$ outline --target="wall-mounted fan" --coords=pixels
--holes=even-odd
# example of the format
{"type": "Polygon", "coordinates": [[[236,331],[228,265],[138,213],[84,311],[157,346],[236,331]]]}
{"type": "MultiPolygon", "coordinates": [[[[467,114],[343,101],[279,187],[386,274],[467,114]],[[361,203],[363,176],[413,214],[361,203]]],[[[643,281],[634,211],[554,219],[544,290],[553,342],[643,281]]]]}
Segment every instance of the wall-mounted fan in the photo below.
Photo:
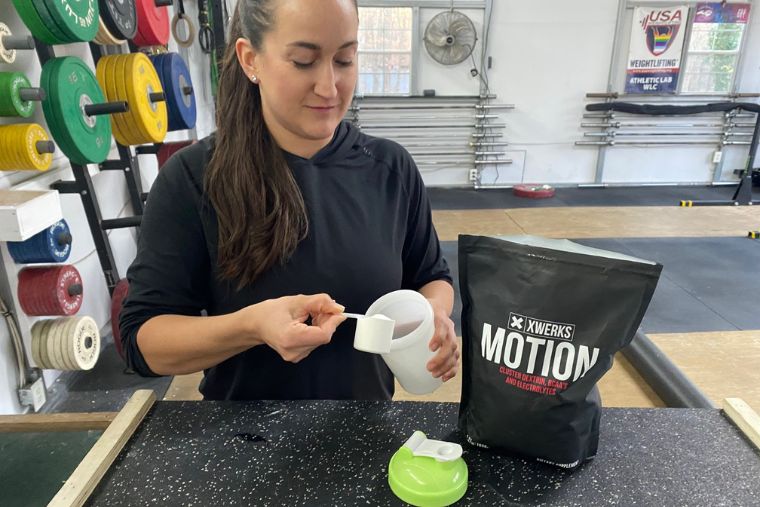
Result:
{"type": "Polygon", "coordinates": [[[450,11],[445,11],[438,14],[428,23],[423,38],[427,52],[436,61],[444,65],[454,65],[462,62],[468,58],[473,52],[477,39],[476,29],[470,18],[460,12],[453,10],[453,2],[450,11]]]}

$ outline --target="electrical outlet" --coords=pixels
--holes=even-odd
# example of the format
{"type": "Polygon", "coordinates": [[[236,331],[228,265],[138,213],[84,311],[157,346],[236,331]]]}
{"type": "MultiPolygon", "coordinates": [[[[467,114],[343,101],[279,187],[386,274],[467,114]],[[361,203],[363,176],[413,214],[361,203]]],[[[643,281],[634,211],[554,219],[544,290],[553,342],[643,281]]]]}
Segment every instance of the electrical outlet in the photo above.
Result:
{"type": "Polygon", "coordinates": [[[713,157],[712,159],[713,163],[717,164],[718,162],[719,164],[722,159],[722,152],[721,150],[717,150],[713,153],[713,157]]]}
{"type": "Polygon", "coordinates": [[[476,169],[470,169],[469,174],[469,180],[470,182],[474,182],[478,181],[479,175],[478,170],[476,169]]]}
{"type": "Polygon", "coordinates": [[[18,394],[20,403],[24,406],[31,406],[36,413],[46,402],[46,392],[43,378],[40,376],[39,378],[30,384],[26,384],[23,388],[19,389],[18,394]]]}

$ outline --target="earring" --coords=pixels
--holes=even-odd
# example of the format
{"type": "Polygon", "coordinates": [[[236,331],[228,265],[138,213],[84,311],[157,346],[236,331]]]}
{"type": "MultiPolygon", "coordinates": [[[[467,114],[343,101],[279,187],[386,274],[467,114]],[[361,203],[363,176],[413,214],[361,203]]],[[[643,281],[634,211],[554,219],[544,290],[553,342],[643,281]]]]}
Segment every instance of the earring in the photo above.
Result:
{"type": "Polygon", "coordinates": [[[257,83],[258,82],[258,78],[254,75],[252,74],[250,77],[253,83],[257,83]]]}

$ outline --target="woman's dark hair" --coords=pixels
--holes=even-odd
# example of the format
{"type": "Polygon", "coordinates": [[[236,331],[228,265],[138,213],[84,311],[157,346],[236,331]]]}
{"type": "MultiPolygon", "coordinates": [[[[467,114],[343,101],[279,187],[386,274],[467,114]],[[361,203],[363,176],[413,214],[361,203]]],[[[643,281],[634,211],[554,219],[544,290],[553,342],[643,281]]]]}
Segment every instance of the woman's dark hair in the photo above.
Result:
{"type": "Polygon", "coordinates": [[[215,147],[204,177],[205,192],[216,211],[218,220],[218,262],[220,278],[236,282],[238,290],[251,283],[274,264],[285,262],[308,232],[308,222],[303,197],[280,149],[264,123],[259,87],[250,80],[238,62],[235,47],[238,38],[246,38],[257,51],[262,49],[264,36],[274,25],[277,0],[239,0],[231,22],[229,38],[220,74],[217,99],[215,147]]]}

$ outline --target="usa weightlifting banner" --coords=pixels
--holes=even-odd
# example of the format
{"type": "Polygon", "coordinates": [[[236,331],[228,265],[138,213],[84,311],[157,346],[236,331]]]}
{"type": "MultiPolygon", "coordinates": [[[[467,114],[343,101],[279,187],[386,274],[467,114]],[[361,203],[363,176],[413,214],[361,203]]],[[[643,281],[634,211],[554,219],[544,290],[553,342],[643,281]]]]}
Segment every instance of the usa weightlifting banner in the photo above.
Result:
{"type": "Polygon", "coordinates": [[[646,7],[637,7],[634,11],[627,67],[625,93],[640,94],[676,93],[688,15],[688,6],[676,6],[657,9],[646,7]]]}

